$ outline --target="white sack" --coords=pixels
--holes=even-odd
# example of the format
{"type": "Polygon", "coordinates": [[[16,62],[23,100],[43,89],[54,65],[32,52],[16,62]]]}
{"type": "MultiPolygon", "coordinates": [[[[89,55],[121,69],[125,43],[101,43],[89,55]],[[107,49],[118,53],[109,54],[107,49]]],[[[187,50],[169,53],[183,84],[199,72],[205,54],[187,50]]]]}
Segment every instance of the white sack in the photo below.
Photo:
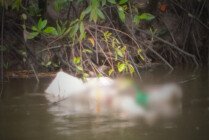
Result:
{"type": "Polygon", "coordinates": [[[48,99],[53,102],[54,101],[56,101],[57,100],[52,98],[55,98],[60,99],[68,97],[73,94],[78,93],[84,91],[85,87],[83,81],[80,79],[70,75],[62,71],[61,71],[59,72],[58,72],[55,78],[48,87],[45,91],[48,95],[48,99]]]}

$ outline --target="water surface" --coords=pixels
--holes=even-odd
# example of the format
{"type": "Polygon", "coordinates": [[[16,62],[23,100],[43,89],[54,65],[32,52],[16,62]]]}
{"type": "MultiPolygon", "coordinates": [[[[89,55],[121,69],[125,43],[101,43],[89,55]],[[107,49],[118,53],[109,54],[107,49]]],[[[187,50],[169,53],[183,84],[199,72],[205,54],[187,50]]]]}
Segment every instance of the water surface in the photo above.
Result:
{"type": "Polygon", "coordinates": [[[164,123],[157,123],[154,125],[148,125],[141,122],[128,120],[123,120],[107,116],[99,117],[87,115],[86,116],[61,114],[58,112],[50,112],[50,106],[44,97],[44,90],[52,79],[42,79],[38,85],[34,79],[11,79],[7,84],[6,82],[2,100],[0,100],[0,140],[77,140],[91,140],[95,139],[102,140],[108,139],[133,140],[183,140],[187,139],[189,140],[198,139],[200,140],[209,139],[209,94],[208,89],[209,85],[208,80],[208,69],[197,69],[191,68],[187,69],[183,68],[179,68],[172,72],[169,72],[162,69],[154,70],[150,70],[147,72],[142,72],[143,82],[146,83],[160,83],[175,82],[180,83],[184,93],[182,102],[183,106],[182,114],[174,120],[164,123]]]}

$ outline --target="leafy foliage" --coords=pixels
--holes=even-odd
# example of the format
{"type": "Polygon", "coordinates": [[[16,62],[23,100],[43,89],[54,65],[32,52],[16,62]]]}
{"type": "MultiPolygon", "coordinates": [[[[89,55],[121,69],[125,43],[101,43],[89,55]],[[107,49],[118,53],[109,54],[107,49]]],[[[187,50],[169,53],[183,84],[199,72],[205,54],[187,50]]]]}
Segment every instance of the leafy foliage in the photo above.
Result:
{"type": "MultiPolygon", "coordinates": [[[[120,24],[126,24],[126,18],[132,14],[129,6],[132,2],[129,0],[89,0],[87,3],[85,0],[54,0],[52,4],[55,11],[61,16],[63,9],[65,13],[71,14],[71,8],[75,5],[78,7],[75,12],[80,13],[72,18],[65,18],[59,17],[55,22],[49,22],[50,20],[46,18],[40,17],[41,9],[39,9],[38,4],[30,3],[27,8],[22,5],[23,0],[12,0],[5,3],[0,4],[6,8],[10,7],[14,10],[18,11],[22,14],[23,28],[23,32],[25,40],[31,41],[36,38],[37,40],[45,38],[50,41],[47,50],[49,54],[53,53],[53,46],[50,51],[51,44],[55,46],[55,48],[60,48],[65,53],[60,56],[66,59],[63,63],[67,64],[75,72],[81,74],[85,77],[89,76],[88,71],[94,71],[98,75],[105,74],[111,76],[119,74],[129,73],[131,76],[135,71],[134,62],[130,58],[129,54],[130,48],[129,44],[122,41],[118,33],[124,32],[116,29],[101,29],[108,23],[114,24],[110,20],[109,12],[117,12],[113,18],[121,20],[120,24]],[[108,68],[105,72],[98,69],[102,65],[107,65],[108,68]],[[32,16],[34,20],[33,22],[28,22],[32,16]],[[35,25],[30,25],[35,21],[35,25]],[[59,41],[63,43],[60,46],[59,41]],[[85,2],[88,4],[83,6],[85,2]]],[[[151,13],[142,13],[135,16],[133,21],[137,24],[142,20],[149,21],[155,18],[151,13]]],[[[61,61],[56,62],[50,58],[41,62],[41,65],[46,68],[53,68],[61,66],[61,61]]],[[[141,61],[145,61],[143,49],[140,47],[134,49],[141,61]]],[[[127,38],[128,36],[132,43],[134,38],[125,33],[127,38]]]]}
{"type": "Polygon", "coordinates": [[[22,0],[1,0],[0,2],[0,6],[2,6],[6,8],[7,10],[10,6],[12,9],[13,10],[19,10],[22,4],[22,0]]]}
{"type": "Polygon", "coordinates": [[[39,21],[37,25],[36,26],[32,26],[31,30],[33,31],[31,32],[30,32],[26,38],[28,39],[32,39],[39,35],[40,34],[46,34],[50,35],[57,36],[58,34],[57,30],[53,27],[49,26],[47,26],[47,20],[45,20],[39,19],[39,21]]]}

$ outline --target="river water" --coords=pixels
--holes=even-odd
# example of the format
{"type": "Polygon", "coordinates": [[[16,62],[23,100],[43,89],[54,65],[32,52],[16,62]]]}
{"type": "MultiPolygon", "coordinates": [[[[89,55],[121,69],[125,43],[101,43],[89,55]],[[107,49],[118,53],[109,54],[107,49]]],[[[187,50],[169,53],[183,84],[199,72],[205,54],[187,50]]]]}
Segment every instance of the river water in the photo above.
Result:
{"type": "Polygon", "coordinates": [[[44,96],[44,90],[48,85],[52,78],[42,79],[38,85],[34,79],[10,79],[5,85],[2,99],[0,101],[0,140],[91,140],[95,139],[102,140],[110,139],[131,140],[191,140],[195,139],[202,140],[209,139],[209,85],[208,81],[209,77],[208,73],[208,69],[182,68],[178,68],[171,72],[166,71],[163,69],[153,70],[149,70],[145,72],[142,72],[144,83],[161,83],[174,82],[179,83],[183,90],[183,96],[182,103],[183,105],[182,114],[175,119],[171,121],[150,125],[134,120],[123,120],[106,116],[88,116],[61,114],[58,112],[50,112],[50,106],[47,102],[44,96]]]}

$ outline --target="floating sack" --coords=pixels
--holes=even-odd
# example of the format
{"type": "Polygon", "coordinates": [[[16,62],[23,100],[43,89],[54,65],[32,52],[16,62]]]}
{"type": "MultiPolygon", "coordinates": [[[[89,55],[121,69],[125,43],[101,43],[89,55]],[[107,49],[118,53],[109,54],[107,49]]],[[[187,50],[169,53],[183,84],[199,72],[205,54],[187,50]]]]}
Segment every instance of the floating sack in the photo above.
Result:
{"type": "Polygon", "coordinates": [[[61,71],[57,73],[56,77],[45,91],[47,93],[46,98],[51,102],[58,102],[54,108],[63,112],[63,114],[79,112],[82,113],[103,114],[104,113],[108,114],[111,113],[120,115],[127,118],[138,117],[145,118],[147,121],[152,122],[159,118],[171,118],[177,115],[181,112],[181,103],[182,93],[181,89],[178,85],[174,84],[168,84],[156,86],[151,86],[144,90],[142,90],[135,84],[122,79],[116,80],[107,77],[91,78],[87,78],[86,82],[84,82],[80,79],[70,75],[61,71]]]}
{"type": "Polygon", "coordinates": [[[135,101],[131,96],[125,95],[124,96],[120,96],[114,100],[113,101],[114,110],[118,111],[122,115],[121,117],[131,118],[138,117],[144,117],[146,112],[145,108],[139,105],[135,101]]]}
{"type": "MultiPolygon", "coordinates": [[[[88,92],[92,90],[99,89],[106,91],[114,82],[115,81],[107,77],[91,78],[87,78],[87,80],[88,81],[84,82],[79,78],[72,76],[62,71],[61,71],[59,72],[58,72],[54,80],[53,80],[45,91],[47,99],[51,102],[55,102],[68,97],[72,95],[77,94],[84,92],[88,92]]],[[[110,95],[107,93],[103,95],[110,95]]]]}
{"type": "Polygon", "coordinates": [[[106,77],[96,77],[94,78],[87,78],[87,80],[85,84],[87,91],[86,95],[87,94],[89,94],[89,100],[91,100],[89,106],[90,104],[90,108],[94,111],[93,112],[97,114],[99,113],[102,113],[108,110],[107,105],[108,107],[108,103],[110,103],[112,99],[113,98],[114,98],[116,91],[115,93],[113,86],[115,81],[110,78],[106,77]]]}
{"type": "Polygon", "coordinates": [[[85,84],[90,87],[109,87],[113,85],[114,84],[114,80],[111,79],[107,77],[97,77],[95,78],[87,78],[87,82],[85,84]]]}
{"type": "Polygon", "coordinates": [[[148,93],[149,93],[149,96],[148,105],[151,110],[156,112],[162,116],[165,117],[169,118],[175,116],[176,116],[181,113],[182,108],[182,104],[181,100],[182,96],[182,91],[180,87],[178,85],[174,84],[167,84],[151,89],[150,90],[148,93]]]}
{"type": "Polygon", "coordinates": [[[47,99],[52,102],[53,102],[59,99],[63,99],[70,96],[70,95],[84,91],[85,87],[83,81],[80,79],[72,76],[64,72],[60,71],[61,72],[58,72],[55,78],[51,83],[47,89],[44,91],[48,94],[47,99]]]}

